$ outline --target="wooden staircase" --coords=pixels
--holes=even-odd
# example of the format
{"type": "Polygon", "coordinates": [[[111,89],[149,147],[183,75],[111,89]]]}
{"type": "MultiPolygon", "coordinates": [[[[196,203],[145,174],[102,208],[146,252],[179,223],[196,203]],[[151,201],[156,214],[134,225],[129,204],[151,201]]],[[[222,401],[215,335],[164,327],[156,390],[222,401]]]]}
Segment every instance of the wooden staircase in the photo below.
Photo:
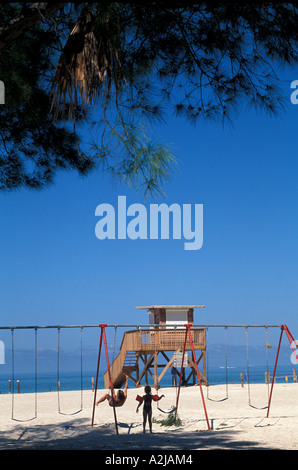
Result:
{"type": "MultiPolygon", "coordinates": [[[[138,357],[137,352],[129,349],[128,340],[128,333],[130,332],[125,332],[120,349],[120,351],[110,366],[111,376],[114,388],[121,388],[125,382],[126,378],[126,375],[130,375],[137,370],[138,364],[138,357]]],[[[106,389],[110,388],[108,369],[104,374],[104,385],[106,389]]]]}

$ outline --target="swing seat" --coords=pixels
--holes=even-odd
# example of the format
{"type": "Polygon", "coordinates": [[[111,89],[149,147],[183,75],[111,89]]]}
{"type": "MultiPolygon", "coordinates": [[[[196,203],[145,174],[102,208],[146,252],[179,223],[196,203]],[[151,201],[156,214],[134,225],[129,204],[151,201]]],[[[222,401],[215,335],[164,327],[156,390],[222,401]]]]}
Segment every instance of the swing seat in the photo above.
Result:
{"type": "Polygon", "coordinates": [[[170,414],[176,411],[177,407],[175,406],[173,406],[171,410],[166,411],[162,410],[158,405],[157,408],[157,409],[162,412],[166,414],[170,414]]]}

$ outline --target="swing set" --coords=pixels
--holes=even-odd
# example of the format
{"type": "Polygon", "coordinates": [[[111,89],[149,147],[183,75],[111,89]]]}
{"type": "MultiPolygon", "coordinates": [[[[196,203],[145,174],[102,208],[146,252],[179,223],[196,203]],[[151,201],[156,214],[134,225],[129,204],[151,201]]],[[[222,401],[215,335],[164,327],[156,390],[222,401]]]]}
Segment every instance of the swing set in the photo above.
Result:
{"type": "Polygon", "coordinates": [[[80,413],[83,409],[83,330],[83,326],[79,325],[73,326],[53,326],[13,327],[0,327],[5,330],[10,329],[11,331],[11,378],[10,382],[12,386],[10,392],[12,397],[11,406],[11,419],[18,422],[26,422],[31,421],[37,418],[38,386],[38,329],[56,329],[58,338],[57,341],[57,371],[56,375],[57,385],[57,406],[59,415],[71,416],[80,413]],[[20,419],[15,416],[15,336],[15,331],[20,329],[24,330],[27,329],[34,329],[34,414],[31,418],[25,419],[20,419]],[[60,395],[60,373],[61,351],[61,328],[80,328],[80,396],[81,394],[80,403],[80,408],[73,412],[63,412],[61,408],[60,395]]]}
{"type": "MultiPolygon", "coordinates": [[[[77,412],[69,413],[61,412],[59,389],[58,386],[58,413],[66,415],[73,415],[82,411],[83,407],[82,395],[83,393],[83,359],[82,338],[83,328],[92,327],[96,328],[100,327],[101,331],[100,336],[94,397],[91,426],[94,426],[94,419],[97,387],[102,346],[104,344],[109,382],[109,387],[114,398],[114,387],[111,375],[111,366],[109,361],[108,348],[106,334],[106,327],[115,327],[114,350],[115,355],[116,328],[120,327],[130,327],[135,326],[140,329],[143,326],[148,328],[148,325],[111,325],[102,324],[98,325],[49,326],[9,327],[0,327],[1,330],[11,329],[12,371],[12,412],[11,417],[13,420],[23,422],[32,420],[37,418],[37,397],[38,399],[37,386],[38,379],[37,372],[37,356],[38,352],[37,343],[37,333],[39,328],[56,328],[58,332],[57,365],[57,380],[60,381],[60,328],[79,328],[81,333],[80,349],[81,361],[81,405],[77,412]],[[14,398],[15,365],[15,354],[14,333],[16,329],[33,329],[35,334],[34,345],[34,380],[35,384],[34,403],[34,416],[29,419],[16,419],[14,409],[15,405],[14,398]]],[[[223,401],[229,399],[228,388],[228,343],[227,336],[229,327],[240,327],[245,328],[246,340],[248,392],[249,406],[258,409],[267,409],[266,417],[269,417],[271,403],[282,339],[285,332],[293,352],[293,355],[298,365],[298,356],[295,341],[287,326],[283,325],[198,325],[199,328],[205,328],[207,332],[210,327],[220,327],[225,329],[225,355],[226,377],[226,394],[221,400],[215,400],[209,397],[209,387],[207,383],[207,399],[213,401],[223,401]],[[262,408],[258,408],[251,403],[249,363],[248,329],[251,327],[261,327],[265,328],[266,339],[267,370],[268,372],[268,346],[267,329],[271,327],[277,327],[281,329],[271,384],[268,381],[268,405],[262,408]]],[[[186,351],[186,345],[188,344],[187,349],[191,349],[193,354],[193,358],[195,358],[195,352],[191,328],[196,325],[188,323],[184,325],[185,329],[185,334],[178,388],[176,386],[176,406],[169,411],[159,410],[165,413],[175,413],[175,419],[177,416],[183,373],[184,358],[186,351]]],[[[194,366],[200,390],[202,404],[204,411],[208,431],[210,427],[204,395],[202,387],[201,375],[198,368],[198,361],[193,360],[192,365],[194,366]]],[[[114,399],[112,400],[116,434],[118,434],[118,426],[114,399]]],[[[208,359],[208,341],[206,344],[208,359]]],[[[158,329],[158,324],[153,326],[158,329]]]]}
{"type": "MultiPolygon", "coordinates": [[[[248,388],[249,406],[256,409],[267,409],[266,417],[269,417],[270,408],[278,361],[283,333],[286,332],[289,341],[295,358],[298,365],[298,356],[295,347],[296,343],[291,333],[286,325],[206,325],[205,328],[214,327],[225,327],[225,344],[226,378],[226,396],[219,400],[214,400],[208,397],[208,383],[207,386],[207,399],[220,402],[228,399],[228,376],[227,372],[228,368],[228,350],[227,331],[229,326],[236,327],[244,327],[246,334],[247,371],[248,373],[248,388]],[[277,327],[281,328],[281,332],[277,352],[271,386],[269,392],[269,381],[268,384],[268,403],[266,407],[259,408],[251,404],[251,400],[249,384],[249,366],[248,327],[265,327],[266,342],[267,372],[269,371],[268,358],[268,344],[267,331],[268,327],[277,327]]],[[[176,393],[176,406],[169,411],[164,411],[160,409],[163,413],[173,414],[175,417],[174,421],[176,421],[177,417],[182,380],[187,341],[188,339],[194,358],[195,353],[191,331],[192,325],[188,323],[184,325],[185,329],[185,335],[179,379],[178,389],[176,393]]],[[[94,426],[94,419],[99,369],[102,344],[102,339],[104,342],[111,393],[114,397],[114,389],[110,371],[110,367],[109,360],[105,329],[109,325],[98,325],[101,329],[96,378],[96,383],[94,397],[91,426],[94,426]]],[[[212,430],[211,429],[199,371],[197,361],[194,361],[200,391],[201,399],[208,431],[212,430]]],[[[114,400],[112,400],[116,434],[118,434],[118,426],[114,400]]]]}
{"type": "MultiPolygon", "coordinates": [[[[222,327],[219,325],[210,325],[206,327],[207,335],[206,333],[207,355],[207,399],[214,402],[223,402],[229,398],[228,373],[229,364],[228,357],[228,343],[227,334],[229,326],[234,327],[240,327],[240,325],[226,325],[222,326],[225,330],[225,370],[225,396],[219,399],[211,398],[209,395],[209,351],[208,330],[209,326],[222,327]]],[[[251,401],[250,382],[250,372],[249,353],[248,330],[249,327],[260,327],[265,329],[266,362],[267,366],[266,376],[269,377],[269,368],[268,347],[270,347],[268,340],[268,333],[267,335],[268,325],[245,325],[244,328],[245,328],[246,342],[246,357],[247,375],[248,403],[252,408],[259,409],[267,409],[267,406],[260,408],[256,406],[252,405],[251,401]]],[[[269,396],[269,382],[267,379],[268,391],[268,398],[269,396]]],[[[271,327],[276,327],[275,325],[271,325],[271,327]]]]}

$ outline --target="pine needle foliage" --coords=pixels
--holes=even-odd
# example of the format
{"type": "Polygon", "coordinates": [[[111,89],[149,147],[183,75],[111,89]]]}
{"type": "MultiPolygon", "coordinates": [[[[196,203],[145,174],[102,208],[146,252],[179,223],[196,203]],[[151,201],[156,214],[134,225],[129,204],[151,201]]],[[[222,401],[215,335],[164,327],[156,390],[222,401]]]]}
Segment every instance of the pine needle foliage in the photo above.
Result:
{"type": "Polygon", "coordinates": [[[83,176],[98,168],[148,194],[162,191],[163,184],[170,176],[176,158],[168,146],[152,138],[161,123],[166,123],[166,110],[194,125],[204,120],[231,124],[243,107],[251,106],[258,110],[264,110],[270,115],[277,115],[283,112],[285,99],[282,95],[278,73],[284,65],[295,67],[298,61],[297,5],[293,3],[180,2],[126,2],[56,3],[49,14],[44,13],[46,4],[0,4],[0,78],[6,85],[6,104],[0,108],[0,190],[10,190],[22,187],[40,189],[53,182],[58,171],[75,170],[83,176]],[[25,11],[28,28],[22,27],[22,34],[13,34],[25,11]],[[38,21],[30,22],[31,11],[40,12],[38,21]]]}

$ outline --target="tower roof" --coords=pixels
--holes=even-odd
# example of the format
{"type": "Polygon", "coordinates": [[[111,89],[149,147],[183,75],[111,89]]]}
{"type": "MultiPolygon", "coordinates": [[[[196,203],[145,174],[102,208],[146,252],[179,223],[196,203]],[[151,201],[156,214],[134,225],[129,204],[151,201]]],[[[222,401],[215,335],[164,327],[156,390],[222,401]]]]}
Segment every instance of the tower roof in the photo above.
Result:
{"type": "Polygon", "coordinates": [[[205,308],[205,306],[203,305],[152,305],[148,306],[139,306],[134,308],[139,309],[157,309],[161,308],[168,309],[180,309],[199,308],[205,308]]]}

